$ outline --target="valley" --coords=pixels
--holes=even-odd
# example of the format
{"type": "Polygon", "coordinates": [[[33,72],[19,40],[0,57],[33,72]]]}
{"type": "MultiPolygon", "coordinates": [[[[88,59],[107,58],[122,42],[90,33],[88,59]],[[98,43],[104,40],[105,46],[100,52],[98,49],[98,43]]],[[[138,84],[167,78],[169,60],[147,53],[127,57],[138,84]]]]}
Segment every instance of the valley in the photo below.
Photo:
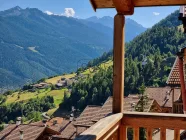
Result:
{"type": "MultiPolygon", "coordinates": [[[[27,8],[23,9],[17,6],[10,9],[4,11],[0,11],[0,61],[2,62],[0,65],[0,79],[1,77],[0,86],[0,92],[3,92],[9,89],[14,89],[22,87],[25,84],[32,83],[42,78],[46,78],[55,75],[60,75],[63,73],[68,73],[77,70],[77,64],[79,60],[83,60],[85,59],[89,61],[95,58],[101,56],[105,52],[107,52],[112,49],[112,35],[113,29],[101,22],[97,23],[90,21],[87,19],[80,19],[69,17],[53,15],[48,15],[38,9],[34,8],[27,8]]],[[[131,29],[132,28],[135,29],[135,32],[128,32],[126,36],[132,36],[129,40],[133,38],[146,30],[146,29],[141,26],[137,23],[131,20],[127,22],[131,29]]]]}
{"type": "MultiPolygon", "coordinates": [[[[38,114],[45,112],[51,116],[56,116],[56,112],[70,111],[73,105],[77,110],[81,111],[88,105],[102,105],[108,97],[112,95],[112,83],[113,85],[112,76],[113,70],[112,53],[111,46],[105,44],[104,43],[110,44],[110,42],[101,42],[102,44],[94,42],[93,47],[87,38],[86,42],[78,41],[68,37],[62,38],[62,42],[55,40],[57,34],[49,35],[46,42],[43,38],[39,38],[38,44],[44,43],[48,44],[53,43],[63,44],[68,42],[68,49],[59,47],[54,49],[46,45],[43,50],[41,45],[33,45],[31,42],[26,48],[23,44],[13,43],[17,45],[12,45],[4,39],[0,42],[7,52],[11,53],[12,59],[8,59],[11,65],[10,66],[21,76],[27,77],[31,76],[37,78],[28,82],[21,89],[6,92],[0,97],[1,105],[0,109],[6,112],[1,118],[3,118],[2,122],[15,121],[15,118],[9,118],[6,116],[25,116],[27,122],[31,116],[35,116],[38,120],[38,114]],[[77,58],[76,57],[84,59],[85,58],[83,54],[90,60],[86,65],[78,67],[76,62],[77,58]],[[100,46],[106,46],[104,51],[100,51],[100,46]],[[6,50],[5,44],[6,45],[12,48],[10,51],[6,50]],[[93,54],[92,49],[96,49],[97,55],[93,54]],[[25,109],[22,108],[21,104],[26,105],[25,109]],[[69,53],[74,55],[69,59],[69,53]],[[47,85],[45,88],[42,88],[42,84],[47,85]],[[62,71],[64,66],[68,70],[62,71]],[[32,103],[37,103],[39,107],[37,107],[32,103]],[[82,47],[82,51],[79,50],[78,46],[82,47]],[[69,69],[74,64],[75,68],[69,69]],[[106,49],[108,53],[103,53],[106,49]],[[64,59],[60,59],[63,54],[64,59]],[[14,108],[9,112],[9,108],[14,108]],[[98,47],[94,47],[96,43],[98,47]],[[16,53],[20,55],[12,55],[16,53]],[[13,60],[17,60],[13,64],[13,60]],[[80,54],[73,53],[74,51],[80,54]],[[20,114],[22,109],[23,114],[20,114]],[[22,56],[25,52],[26,55],[22,56]],[[50,54],[47,52],[53,52],[50,54]],[[59,74],[60,72],[65,74],[59,74]]],[[[143,82],[147,86],[160,87],[166,85],[166,81],[171,69],[173,63],[175,59],[175,53],[185,45],[186,38],[182,31],[180,22],[175,19],[177,19],[178,11],[176,11],[143,33],[140,34],[131,41],[126,43],[125,68],[125,96],[139,92],[139,88],[143,82]]],[[[45,18],[60,18],[58,17],[50,17],[43,13],[45,18]]],[[[5,71],[6,66],[4,65],[2,71],[5,71]]],[[[39,12],[35,9],[30,9],[35,12],[39,12]]],[[[74,19],[70,19],[72,23],[74,19]]],[[[65,16],[64,19],[68,21],[65,16]]],[[[5,77],[8,78],[9,74],[5,77]]],[[[10,18],[9,16],[5,18],[10,18]]],[[[2,81],[2,83],[7,83],[2,81]]]]}

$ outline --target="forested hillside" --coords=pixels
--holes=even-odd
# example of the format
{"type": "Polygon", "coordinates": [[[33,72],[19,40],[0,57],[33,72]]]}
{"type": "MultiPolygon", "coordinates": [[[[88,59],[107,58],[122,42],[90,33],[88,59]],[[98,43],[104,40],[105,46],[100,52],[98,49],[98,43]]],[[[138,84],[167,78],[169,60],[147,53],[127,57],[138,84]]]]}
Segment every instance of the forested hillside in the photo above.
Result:
{"type": "MultiPolygon", "coordinates": [[[[181,23],[178,19],[178,11],[176,11],[155,25],[150,29],[138,36],[132,41],[126,44],[125,75],[125,95],[134,93],[138,93],[138,89],[143,83],[147,86],[165,86],[168,75],[175,59],[175,55],[178,50],[186,44],[186,37],[178,27],[181,23]]],[[[107,69],[102,69],[92,77],[82,80],[77,83],[73,86],[71,95],[69,98],[65,98],[63,103],[61,104],[61,108],[69,108],[73,105],[77,108],[82,109],[89,104],[94,104],[101,105],[109,95],[112,95],[112,66],[107,69]]],[[[95,65],[101,63],[105,60],[112,59],[112,52],[90,62],[88,66],[95,65]]]]}
{"type": "Polygon", "coordinates": [[[74,71],[77,67],[77,62],[83,59],[90,60],[99,56],[105,51],[109,51],[112,47],[112,29],[102,24],[95,23],[83,20],[72,18],[68,18],[64,16],[48,15],[39,10],[34,8],[30,8],[22,9],[19,7],[15,7],[10,9],[0,12],[0,62],[0,89],[4,88],[9,89],[17,87],[20,87],[26,83],[34,82],[42,78],[54,75],[58,75],[65,72],[69,72],[74,71]]]}

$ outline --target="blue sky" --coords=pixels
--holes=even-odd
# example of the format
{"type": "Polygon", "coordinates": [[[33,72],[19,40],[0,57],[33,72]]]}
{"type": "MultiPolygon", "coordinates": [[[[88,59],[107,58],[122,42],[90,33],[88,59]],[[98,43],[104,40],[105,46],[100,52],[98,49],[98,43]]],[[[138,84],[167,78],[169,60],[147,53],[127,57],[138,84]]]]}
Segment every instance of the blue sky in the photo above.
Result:
{"type": "MultiPolygon", "coordinates": [[[[113,17],[116,13],[117,12],[113,9],[109,9],[97,10],[97,12],[94,12],[89,2],[89,0],[0,0],[0,11],[5,10],[11,8],[15,6],[19,6],[22,8],[26,8],[28,7],[33,8],[37,8],[43,11],[49,11],[56,14],[64,14],[65,12],[65,8],[72,8],[74,13],[73,16],[79,18],[87,18],[93,16],[101,17],[105,16],[109,16],[113,17]]],[[[135,11],[134,15],[130,16],[127,16],[127,18],[130,18],[136,21],[145,27],[150,27],[171,13],[180,8],[176,6],[174,7],[156,7],[140,8],[136,8],[135,11]]]]}

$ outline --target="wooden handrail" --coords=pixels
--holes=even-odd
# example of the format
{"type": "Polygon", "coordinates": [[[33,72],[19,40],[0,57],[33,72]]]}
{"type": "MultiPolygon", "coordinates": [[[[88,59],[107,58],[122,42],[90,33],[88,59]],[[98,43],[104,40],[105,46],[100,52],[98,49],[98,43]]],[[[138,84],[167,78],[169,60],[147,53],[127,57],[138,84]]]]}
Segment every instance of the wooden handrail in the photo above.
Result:
{"type": "Polygon", "coordinates": [[[158,128],[175,129],[182,129],[186,130],[186,115],[182,114],[178,114],[160,113],[153,113],[135,112],[124,112],[124,116],[122,120],[122,124],[127,126],[136,127],[136,126],[140,127],[151,128],[158,128]]]}
{"type": "Polygon", "coordinates": [[[114,135],[114,132],[118,130],[120,125],[121,125],[121,119],[123,118],[123,114],[122,113],[118,113],[118,114],[111,115],[102,119],[95,124],[84,132],[74,140],[91,140],[108,139],[113,133],[114,135]]]}
{"type": "Polygon", "coordinates": [[[135,112],[124,112],[124,116],[122,120],[122,125],[124,125],[126,127],[132,127],[134,131],[133,136],[134,140],[139,140],[139,127],[146,128],[146,135],[148,140],[152,140],[152,133],[154,128],[160,128],[160,140],[166,140],[166,129],[174,129],[174,140],[180,140],[180,129],[182,129],[186,130],[186,115],[184,114],[177,114],[159,113],[153,113],[135,112]]]}
{"type": "Polygon", "coordinates": [[[75,139],[78,140],[126,140],[127,138],[127,127],[131,128],[132,126],[133,130],[133,138],[134,140],[138,140],[140,139],[139,134],[140,136],[139,129],[141,127],[146,129],[146,135],[148,140],[152,140],[153,130],[159,128],[160,130],[160,140],[165,140],[166,138],[166,129],[174,129],[174,140],[180,140],[180,131],[181,129],[186,130],[186,115],[182,114],[178,114],[158,113],[154,113],[134,112],[124,112],[123,114],[121,113],[115,114],[104,118],[99,121],[94,125],[81,134],[80,136],[75,139]]]}

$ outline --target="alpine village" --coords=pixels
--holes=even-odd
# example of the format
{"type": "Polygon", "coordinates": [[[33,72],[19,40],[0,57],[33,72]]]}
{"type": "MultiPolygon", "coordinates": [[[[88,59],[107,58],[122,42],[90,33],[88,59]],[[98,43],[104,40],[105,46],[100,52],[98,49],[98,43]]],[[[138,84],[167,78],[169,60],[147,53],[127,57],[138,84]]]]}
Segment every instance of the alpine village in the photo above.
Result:
{"type": "Polygon", "coordinates": [[[0,140],[109,140],[186,140],[186,134],[186,33],[186,0],[90,0],[91,10],[101,9],[107,11],[108,8],[115,9],[117,13],[114,18],[108,17],[99,18],[93,17],[86,19],[81,19],[56,15],[49,12],[45,13],[35,8],[28,8],[24,9],[18,6],[12,8],[7,10],[0,11],[0,84],[0,140]],[[124,17],[134,15],[136,7],[152,7],[155,6],[180,6],[180,8],[148,29],[129,18],[124,17]]]}

